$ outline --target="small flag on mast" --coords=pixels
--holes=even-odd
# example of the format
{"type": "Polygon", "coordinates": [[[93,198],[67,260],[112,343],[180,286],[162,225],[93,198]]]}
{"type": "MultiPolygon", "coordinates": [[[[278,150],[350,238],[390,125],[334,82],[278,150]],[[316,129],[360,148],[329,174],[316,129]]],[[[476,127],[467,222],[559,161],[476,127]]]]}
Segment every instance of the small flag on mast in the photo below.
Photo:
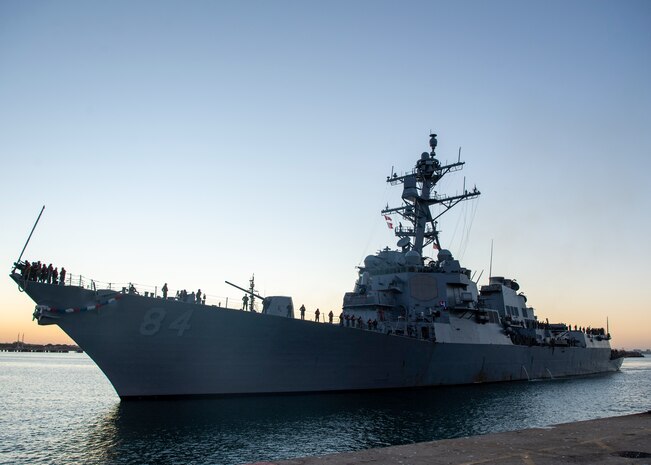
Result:
{"type": "Polygon", "coordinates": [[[384,215],[384,217],[387,223],[387,225],[389,229],[393,229],[393,227],[392,218],[390,216],[386,215],[384,215]]]}

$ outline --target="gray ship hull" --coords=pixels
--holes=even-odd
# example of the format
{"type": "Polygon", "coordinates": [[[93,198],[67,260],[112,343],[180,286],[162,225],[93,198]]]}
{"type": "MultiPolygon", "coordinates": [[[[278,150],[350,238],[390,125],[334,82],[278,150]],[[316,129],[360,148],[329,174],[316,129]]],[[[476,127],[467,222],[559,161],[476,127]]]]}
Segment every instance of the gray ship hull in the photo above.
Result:
{"type": "Polygon", "coordinates": [[[29,282],[26,291],[37,304],[48,307],[85,309],[69,313],[40,312],[39,324],[57,324],[91,357],[108,378],[121,398],[168,396],[250,394],[389,389],[576,376],[615,371],[621,366],[621,359],[611,360],[610,345],[586,348],[576,347],[524,346],[511,344],[449,343],[434,342],[354,328],[221,308],[105,291],[96,292],[80,288],[29,282]],[[96,304],[118,296],[117,301],[95,308],[96,304]]]}

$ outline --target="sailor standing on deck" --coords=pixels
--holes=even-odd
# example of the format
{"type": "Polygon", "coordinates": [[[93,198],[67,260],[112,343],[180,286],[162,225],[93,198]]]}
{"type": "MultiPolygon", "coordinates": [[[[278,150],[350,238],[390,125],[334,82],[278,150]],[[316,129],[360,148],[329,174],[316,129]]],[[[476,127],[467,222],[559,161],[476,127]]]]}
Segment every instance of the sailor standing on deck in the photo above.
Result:
{"type": "Polygon", "coordinates": [[[333,319],[333,313],[331,310],[328,315],[330,325],[331,323],[332,325],[333,319]]]}
{"type": "Polygon", "coordinates": [[[304,320],[305,314],[305,310],[306,310],[304,305],[301,305],[300,310],[301,321],[302,320],[304,320]]]}
{"type": "Polygon", "coordinates": [[[25,280],[29,280],[31,278],[29,277],[31,270],[31,266],[30,262],[26,260],[25,263],[24,267],[22,270],[22,275],[25,280]]]}
{"type": "Polygon", "coordinates": [[[321,321],[319,320],[320,312],[318,308],[317,308],[315,312],[315,321],[317,322],[321,321]]]}
{"type": "Polygon", "coordinates": [[[167,299],[168,289],[167,283],[164,283],[164,286],[162,287],[163,299],[165,300],[167,299]]]}
{"type": "Polygon", "coordinates": [[[248,311],[248,303],[249,299],[247,295],[245,294],[242,299],[243,305],[242,309],[246,311],[247,309],[248,311]]]}

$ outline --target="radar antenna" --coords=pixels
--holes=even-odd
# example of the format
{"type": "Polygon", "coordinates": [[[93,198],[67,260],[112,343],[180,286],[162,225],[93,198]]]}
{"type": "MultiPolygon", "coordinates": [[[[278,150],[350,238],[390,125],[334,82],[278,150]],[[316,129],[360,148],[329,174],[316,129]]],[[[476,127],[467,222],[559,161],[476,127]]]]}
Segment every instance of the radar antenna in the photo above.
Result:
{"type": "Polygon", "coordinates": [[[395,235],[399,237],[404,247],[405,242],[401,239],[413,237],[411,248],[422,256],[423,249],[433,243],[436,249],[441,249],[436,220],[460,202],[469,199],[478,197],[480,193],[476,186],[469,192],[465,187],[465,180],[462,194],[452,196],[438,195],[433,189],[446,174],[463,169],[464,162],[459,161],[443,166],[436,157],[437,137],[436,133],[431,133],[429,142],[430,152],[423,152],[414,169],[410,173],[400,176],[393,172],[387,178],[387,182],[392,185],[403,184],[402,206],[393,208],[388,207],[382,210],[382,215],[396,213],[412,225],[405,228],[400,224],[395,230],[395,235]],[[437,215],[433,217],[430,207],[434,205],[439,205],[444,209],[437,215]]]}

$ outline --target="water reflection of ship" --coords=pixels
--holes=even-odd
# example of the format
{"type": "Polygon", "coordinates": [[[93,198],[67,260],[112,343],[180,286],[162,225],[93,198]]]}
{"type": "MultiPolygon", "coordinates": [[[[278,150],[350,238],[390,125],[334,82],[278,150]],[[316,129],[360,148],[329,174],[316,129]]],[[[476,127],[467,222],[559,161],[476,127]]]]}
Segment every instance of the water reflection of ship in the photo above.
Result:
{"type": "Polygon", "coordinates": [[[107,458],[106,463],[136,463],[146,448],[150,462],[165,462],[167,458],[174,457],[176,462],[236,464],[346,451],[450,438],[547,425],[608,414],[607,404],[614,401],[606,395],[595,401],[576,393],[592,392],[598,397],[612,388],[611,373],[588,378],[559,380],[551,382],[490,384],[409,390],[327,394],[165,400],[116,403],[89,435],[94,454],[107,458]]]}
{"type": "Polygon", "coordinates": [[[163,400],[147,402],[122,402],[116,405],[98,425],[98,430],[92,434],[104,457],[125,459],[143,453],[134,446],[147,441],[152,460],[164,459],[165,451],[171,456],[187,458],[189,463],[196,454],[201,454],[202,463],[245,463],[268,459],[346,451],[469,434],[482,421],[477,417],[482,410],[482,404],[491,403],[476,386],[455,388],[442,388],[414,391],[361,393],[250,397],[219,399],[163,400]]]}

